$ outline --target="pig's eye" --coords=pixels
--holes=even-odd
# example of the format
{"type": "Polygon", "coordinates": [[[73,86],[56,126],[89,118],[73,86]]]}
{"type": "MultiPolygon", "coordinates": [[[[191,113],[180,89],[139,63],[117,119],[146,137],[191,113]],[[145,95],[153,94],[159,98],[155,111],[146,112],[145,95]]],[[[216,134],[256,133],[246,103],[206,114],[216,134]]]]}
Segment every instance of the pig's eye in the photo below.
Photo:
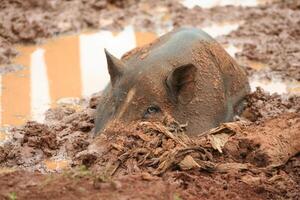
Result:
{"type": "Polygon", "coordinates": [[[160,108],[159,107],[155,105],[152,105],[148,107],[145,114],[147,114],[145,115],[154,114],[160,112],[160,108]]]}
{"type": "Polygon", "coordinates": [[[147,113],[150,114],[156,113],[160,111],[160,108],[159,107],[154,105],[155,106],[149,106],[147,109],[147,113]]]}

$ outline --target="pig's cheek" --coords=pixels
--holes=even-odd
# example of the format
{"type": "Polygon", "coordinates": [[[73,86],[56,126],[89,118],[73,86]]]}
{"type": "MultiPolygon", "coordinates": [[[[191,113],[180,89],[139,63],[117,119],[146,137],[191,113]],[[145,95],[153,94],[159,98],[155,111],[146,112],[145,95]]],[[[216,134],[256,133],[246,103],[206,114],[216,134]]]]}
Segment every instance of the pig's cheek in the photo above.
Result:
{"type": "Polygon", "coordinates": [[[167,122],[171,121],[170,122],[175,120],[172,114],[168,112],[164,112],[162,117],[164,121],[169,121],[167,122]]]}

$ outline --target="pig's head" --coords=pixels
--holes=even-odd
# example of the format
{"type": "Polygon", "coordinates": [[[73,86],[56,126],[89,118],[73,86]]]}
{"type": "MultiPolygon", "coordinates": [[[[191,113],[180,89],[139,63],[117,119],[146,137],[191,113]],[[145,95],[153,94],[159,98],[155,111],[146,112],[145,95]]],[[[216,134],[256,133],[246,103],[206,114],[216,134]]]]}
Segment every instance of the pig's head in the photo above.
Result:
{"type": "Polygon", "coordinates": [[[192,99],[194,84],[195,73],[197,69],[194,65],[188,64],[172,68],[167,68],[162,70],[146,69],[142,67],[128,66],[122,61],[113,56],[105,50],[109,74],[111,80],[100,99],[98,107],[95,125],[95,133],[99,133],[104,130],[110,125],[115,122],[127,124],[138,121],[161,121],[167,116],[174,116],[174,113],[179,109],[177,105],[179,103],[183,105],[187,103],[192,99]]]}

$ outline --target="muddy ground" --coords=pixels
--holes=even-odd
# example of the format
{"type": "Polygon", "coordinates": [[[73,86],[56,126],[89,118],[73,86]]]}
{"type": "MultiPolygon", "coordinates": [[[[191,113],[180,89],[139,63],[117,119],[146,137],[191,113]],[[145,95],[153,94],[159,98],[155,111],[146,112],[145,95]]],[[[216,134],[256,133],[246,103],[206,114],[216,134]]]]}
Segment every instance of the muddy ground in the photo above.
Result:
{"type": "Polygon", "coordinates": [[[223,124],[218,128],[210,130],[201,137],[190,139],[184,134],[184,127],[171,119],[167,119],[161,123],[141,122],[128,127],[118,126],[112,127],[99,136],[93,138],[93,127],[96,97],[82,105],[82,109],[76,109],[71,106],[63,105],[48,111],[46,123],[29,122],[22,127],[11,130],[11,141],[0,148],[0,163],[3,168],[0,174],[1,190],[0,188],[1,199],[10,198],[14,195],[21,199],[54,199],[58,198],[69,199],[76,197],[84,199],[199,199],[299,199],[300,179],[299,173],[300,161],[298,153],[300,148],[299,132],[300,128],[300,97],[294,97],[284,100],[278,95],[269,95],[260,90],[248,95],[246,108],[242,115],[234,122],[223,124]],[[44,160],[63,158],[69,160],[69,168],[59,173],[47,169],[44,160]]]}
{"type": "MultiPolygon", "coordinates": [[[[235,122],[223,124],[200,137],[191,139],[185,135],[184,126],[169,118],[160,123],[139,122],[129,127],[118,126],[112,127],[96,138],[93,134],[95,110],[99,95],[84,100],[77,106],[66,104],[49,110],[46,114],[46,123],[29,122],[20,127],[10,129],[10,141],[0,147],[0,199],[171,199],[300,199],[300,96],[290,96],[270,95],[258,89],[247,97],[247,104],[242,114],[236,117],[235,122]],[[66,170],[48,170],[44,160],[67,160],[68,166],[66,170]]],[[[218,39],[222,44],[233,43],[242,48],[242,52],[237,55],[238,62],[246,67],[249,74],[259,73],[267,77],[273,74],[289,80],[300,80],[300,5],[298,1],[279,1],[270,5],[247,8],[230,6],[204,9],[198,7],[188,10],[176,1],[164,1],[160,4],[143,1],[117,1],[99,0],[91,1],[79,0],[63,1],[59,0],[47,1],[30,0],[32,1],[6,0],[0,7],[0,63],[5,64],[0,72],[5,73],[19,69],[11,67],[10,60],[16,53],[12,44],[43,42],[43,38],[54,37],[59,34],[78,31],[89,28],[104,28],[117,31],[130,22],[141,30],[167,30],[172,25],[176,26],[190,25],[198,27],[218,22],[244,20],[243,24],[235,31],[218,39]],[[270,67],[258,72],[246,66],[247,60],[261,61],[270,67]]]]}

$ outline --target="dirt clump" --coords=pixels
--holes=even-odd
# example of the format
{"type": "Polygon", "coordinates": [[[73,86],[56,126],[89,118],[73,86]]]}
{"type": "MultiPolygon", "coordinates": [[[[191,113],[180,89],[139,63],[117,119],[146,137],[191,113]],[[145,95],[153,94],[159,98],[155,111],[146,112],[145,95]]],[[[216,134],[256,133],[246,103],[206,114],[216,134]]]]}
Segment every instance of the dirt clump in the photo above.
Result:
{"type": "Polygon", "coordinates": [[[8,167],[17,166],[24,169],[38,170],[43,172],[47,171],[44,161],[49,158],[56,159],[69,159],[77,153],[83,150],[87,147],[92,136],[90,132],[94,126],[93,109],[88,109],[79,111],[71,107],[62,106],[50,109],[46,115],[47,123],[27,122],[22,128],[14,128],[10,131],[11,133],[10,137],[13,138],[9,142],[0,147],[0,165],[8,167]]]}
{"type": "Polygon", "coordinates": [[[10,43],[0,37],[0,63],[8,63],[10,59],[11,58],[15,56],[16,56],[17,52],[12,48],[10,43]]]}
{"type": "Polygon", "coordinates": [[[280,166],[284,165],[289,159],[297,154],[300,150],[299,133],[300,127],[300,114],[289,113],[287,114],[283,114],[276,117],[253,124],[244,129],[242,135],[237,135],[230,138],[226,144],[225,149],[229,154],[234,156],[235,159],[239,159],[242,162],[247,162],[260,167],[273,166],[273,167],[280,166]]]}
{"type": "Polygon", "coordinates": [[[256,91],[250,94],[246,97],[246,102],[245,108],[241,116],[244,117],[253,122],[272,117],[275,117],[281,114],[286,113],[300,113],[300,97],[298,96],[290,96],[286,98],[284,98],[281,96],[275,93],[270,95],[264,91],[260,88],[257,88],[256,91]]]}

